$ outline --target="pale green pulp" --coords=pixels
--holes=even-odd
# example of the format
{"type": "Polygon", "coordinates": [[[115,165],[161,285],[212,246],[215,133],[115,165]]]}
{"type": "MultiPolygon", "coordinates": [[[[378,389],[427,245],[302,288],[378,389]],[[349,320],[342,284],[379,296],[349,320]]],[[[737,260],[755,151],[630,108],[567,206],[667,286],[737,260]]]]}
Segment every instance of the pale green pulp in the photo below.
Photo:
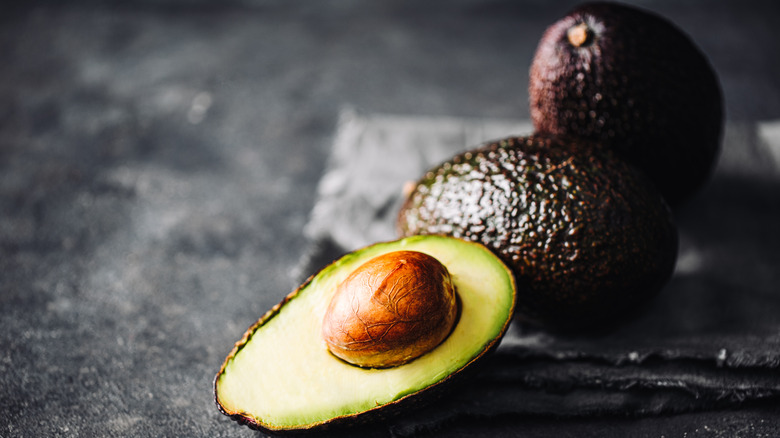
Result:
{"type": "Polygon", "coordinates": [[[502,334],[511,317],[514,301],[514,284],[510,272],[497,258],[481,245],[452,238],[435,236],[415,236],[400,241],[377,244],[348,255],[321,271],[291,299],[285,303],[277,314],[264,323],[254,327],[228,358],[216,382],[217,401],[228,414],[239,414],[268,429],[292,429],[307,428],[339,417],[355,415],[381,406],[418,392],[441,381],[464,367],[481,354],[502,334]],[[444,342],[428,353],[405,365],[386,369],[364,369],[347,364],[329,353],[320,333],[323,315],[336,288],[353,270],[373,257],[397,250],[411,250],[426,253],[438,259],[450,272],[460,300],[461,312],[456,326],[444,342]]]}

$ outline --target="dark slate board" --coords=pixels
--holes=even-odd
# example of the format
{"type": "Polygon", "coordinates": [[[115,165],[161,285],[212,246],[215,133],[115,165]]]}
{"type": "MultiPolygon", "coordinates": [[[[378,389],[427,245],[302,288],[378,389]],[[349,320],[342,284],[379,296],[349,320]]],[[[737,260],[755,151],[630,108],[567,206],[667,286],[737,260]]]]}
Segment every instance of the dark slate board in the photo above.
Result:
{"type": "MultiPolygon", "coordinates": [[[[777,225],[780,221],[780,123],[733,123],[727,125],[720,163],[710,184],[694,199],[676,213],[681,239],[678,266],[670,283],[642,314],[608,332],[560,335],[514,322],[498,349],[482,370],[442,403],[409,416],[394,427],[398,433],[434,427],[462,416],[545,415],[576,417],[599,414],[648,415],[737,406],[749,401],[775,401],[780,393],[780,256],[776,250],[780,243],[777,225]]],[[[301,279],[346,252],[375,242],[395,239],[394,223],[405,182],[416,180],[428,168],[465,149],[503,136],[528,134],[532,129],[529,122],[448,118],[408,117],[358,113],[348,108],[343,112],[327,169],[319,185],[318,199],[306,231],[312,242],[309,253],[302,260],[297,273],[301,279]]]]}

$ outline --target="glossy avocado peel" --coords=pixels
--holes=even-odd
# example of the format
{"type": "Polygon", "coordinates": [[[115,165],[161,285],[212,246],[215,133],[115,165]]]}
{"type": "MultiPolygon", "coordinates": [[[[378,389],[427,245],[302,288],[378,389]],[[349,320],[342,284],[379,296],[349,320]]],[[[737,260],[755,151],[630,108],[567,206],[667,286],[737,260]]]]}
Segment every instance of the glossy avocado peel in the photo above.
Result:
{"type": "MultiPolygon", "coordinates": [[[[333,426],[361,424],[400,413],[409,407],[432,401],[434,396],[469,369],[497,345],[507,328],[512,316],[515,303],[514,280],[508,268],[484,246],[464,240],[442,236],[414,236],[396,241],[375,244],[342,257],[313,276],[255,323],[236,344],[224,362],[214,381],[215,398],[220,411],[239,422],[263,431],[277,433],[315,430],[333,426]],[[334,355],[323,333],[323,326],[340,285],[368,262],[388,256],[392,259],[391,267],[380,271],[378,283],[397,283],[398,259],[406,259],[407,253],[421,254],[434,259],[445,268],[453,287],[434,292],[433,304],[422,315],[441,315],[443,321],[450,318],[452,306],[456,306],[457,316],[450,330],[431,336],[443,338],[422,353],[399,365],[376,367],[356,365],[334,355]],[[457,303],[451,302],[449,290],[457,294],[457,303]]],[[[365,324],[386,332],[385,307],[381,306],[373,322],[365,324]]],[[[435,332],[415,326],[395,336],[400,339],[412,332],[435,332]]],[[[365,339],[391,342],[389,333],[378,337],[375,333],[365,339]]],[[[414,311],[398,310],[399,315],[414,315],[414,311]]],[[[397,297],[392,300],[400,307],[404,297],[397,297]]],[[[408,289],[391,289],[404,295],[408,289]]]]}
{"type": "Polygon", "coordinates": [[[645,303],[659,292],[671,276],[676,262],[678,241],[677,230],[665,201],[652,183],[640,172],[616,156],[612,150],[584,140],[559,136],[538,134],[525,137],[509,137],[462,153],[431,169],[420,179],[403,204],[398,219],[398,230],[402,236],[444,234],[481,243],[498,255],[513,271],[517,284],[517,312],[520,319],[549,329],[571,331],[611,326],[640,311],[645,303]]]}

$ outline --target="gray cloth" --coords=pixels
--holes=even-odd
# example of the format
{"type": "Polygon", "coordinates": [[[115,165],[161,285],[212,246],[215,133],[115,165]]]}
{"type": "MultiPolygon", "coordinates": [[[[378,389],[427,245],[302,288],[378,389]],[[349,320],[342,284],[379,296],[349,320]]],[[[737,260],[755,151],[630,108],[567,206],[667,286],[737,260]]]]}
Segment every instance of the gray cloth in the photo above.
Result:
{"type": "MultiPolygon", "coordinates": [[[[552,415],[570,417],[599,414],[645,415],[738,405],[747,401],[776,399],[780,394],[780,288],[777,283],[780,265],[778,225],[780,221],[780,122],[727,124],[721,160],[710,184],[676,214],[682,240],[676,272],[664,291],[636,318],[608,332],[596,334],[560,335],[514,322],[495,354],[486,361],[483,368],[442,403],[407,417],[396,429],[412,431],[424,424],[430,428],[463,415],[497,416],[507,414],[552,415]]],[[[428,168],[467,148],[504,136],[530,134],[532,127],[527,121],[475,120],[452,118],[429,118],[360,114],[348,108],[343,113],[326,172],[321,181],[317,201],[306,233],[312,240],[311,250],[301,263],[299,274],[305,277],[343,253],[377,242],[396,239],[394,224],[405,184],[420,177],[428,168]]]]}

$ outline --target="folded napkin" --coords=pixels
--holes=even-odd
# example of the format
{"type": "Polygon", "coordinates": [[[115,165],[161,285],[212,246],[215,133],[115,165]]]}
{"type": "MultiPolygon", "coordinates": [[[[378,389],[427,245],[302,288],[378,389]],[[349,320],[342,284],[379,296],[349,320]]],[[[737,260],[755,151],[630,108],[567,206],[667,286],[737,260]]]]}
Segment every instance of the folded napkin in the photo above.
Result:
{"type": "MultiPolygon", "coordinates": [[[[681,240],[677,269],[671,281],[639,316],[611,331],[597,334],[562,335],[514,322],[494,355],[489,357],[479,371],[443,401],[405,417],[393,428],[408,432],[443,423],[462,416],[543,415],[574,417],[598,414],[645,415],[725,407],[755,400],[775,400],[780,394],[780,222],[780,122],[729,122],[726,127],[721,158],[711,182],[692,200],[675,213],[681,240]]],[[[503,136],[531,134],[533,126],[527,121],[473,119],[362,114],[347,108],[341,115],[330,158],[319,186],[318,198],[306,230],[312,246],[296,272],[303,279],[342,254],[373,243],[398,238],[394,228],[404,185],[421,177],[424,171],[457,153],[503,136]]]]}

